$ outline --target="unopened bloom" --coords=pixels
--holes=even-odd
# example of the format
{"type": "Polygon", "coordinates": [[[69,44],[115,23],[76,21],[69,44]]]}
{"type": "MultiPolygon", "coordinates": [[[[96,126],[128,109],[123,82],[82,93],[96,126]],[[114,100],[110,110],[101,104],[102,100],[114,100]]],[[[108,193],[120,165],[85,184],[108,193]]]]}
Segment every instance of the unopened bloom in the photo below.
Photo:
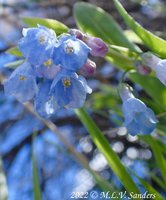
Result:
{"type": "Polygon", "coordinates": [[[89,59],[87,59],[87,61],[83,66],[80,71],[81,71],[82,74],[85,75],[89,76],[94,74],[96,70],[96,63],[89,59]]]}
{"type": "Polygon", "coordinates": [[[13,72],[9,78],[9,79],[4,82],[4,88],[5,92],[7,95],[11,95],[18,99],[21,102],[25,102],[31,100],[34,96],[36,94],[37,90],[36,78],[33,70],[30,64],[26,63],[25,63],[19,67],[13,72]]]}
{"type": "Polygon", "coordinates": [[[99,57],[105,57],[108,52],[108,47],[106,43],[101,39],[96,37],[94,37],[87,35],[83,40],[91,49],[90,54],[91,52],[91,55],[99,57]]]}
{"type": "Polygon", "coordinates": [[[36,28],[31,28],[23,29],[23,35],[24,37],[19,41],[18,46],[20,50],[29,63],[30,63],[33,65],[40,65],[42,64],[51,58],[53,53],[54,47],[56,44],[57,40],[56,35],[54,31],[43,26],[39,26],[36,28]]]}
{"type": "Polygon", "coordinates": [[[78,39],[82,40],[84,36],[84,35],[80,30],[76,29],[70,29],[69,32],[69,34],[73,35],[78,39]]]}
{"type": "Polygon", "coordinates": [[[75,72],[75,71],[79,69],[86,63],[90,50],[90,48],[84,43],[80,40],[76,38],[73,36],[62,36],[60,39],[59,44],[54,50],[53,58],[54,64],[59,65],[60,65],[65,69],[70,70],[75,72]]]}
{"type": "Polygon", "coordinates": [[[137,134],[150,134],[155,128],[158,121],[155,116],[153,111],[149,108],[140,100],[134,97],[127,85],[123,85],[120,90],[120,95],[123,101],[122,110],[125,118],[124,125],[127,129],[129,134],[133,135],[133,136],[137,134]]]}
{"type": "Polygon", "coordinates": [[[75,73],[70,72],[66,71],[61,71],[54,80],[51,87],[50,94],[53,101],[56,102],[57,108],[64,108],[62,107],[69,108],[78,108],[83,106],[86,98],[87,93],[91,93],[92,91],[90,87],[87,84],[86,80],[81,76],[79,76],[75,73]]]}

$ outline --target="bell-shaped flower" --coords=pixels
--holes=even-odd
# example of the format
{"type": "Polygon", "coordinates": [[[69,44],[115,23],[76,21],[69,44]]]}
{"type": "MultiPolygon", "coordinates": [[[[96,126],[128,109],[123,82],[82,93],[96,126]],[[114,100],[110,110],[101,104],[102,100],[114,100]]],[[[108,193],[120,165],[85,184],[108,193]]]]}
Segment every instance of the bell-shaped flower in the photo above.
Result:
{"type": "Polygon", "coordinates": [[[123,101],[122,110],[125,118],[124,125],[127,129],[129,134],[133,135],[133,136],[137,134],[150,134],[155,128],[158,121],[155,116],[153,111],[149,108],[140,100],[134,97],[127,85],[123,85],[120,90],[120,95],[123,101]]]}
{"type": "Polygon", "coordinates": [[[54,31],[43,26],[38,25],[38,27],[36,28],[31,28],[23,29],[23,33],[22,31],[24,37],[18,42],[18,46],[23,55],[27,60],[30,64],[35,65],[40,65],[42,64],[51,58],[53,53],[54,47],[56,45],[57,41],[56,35],[54,31]]]}
{"type": "Polygon", "coordinates": [[[157,78],[166,86],[166,59],[162,60],[157,63],[156,69],[155,67],[154,69],[156,73],[157,78]]]}
{"type": "Polygon", "coordinates": [[[66,108],[78,108],[83,106],[86,98],[87,93],[91,93],[92,91],[90,87],[88,86],[86,81],[84,77],[80,76],[79,76],[75,73],[70,72],[68,71],[64,71],[64,70],[58,74],[55,78],[52,84],[50,94],[54,103],[55,100],[57,106],[58,106],[61,108],[65,107],[66,108]]]}
{"type": "Polygon", "coordinates": [[[141,55],[142,63],[143,65],[149,67],[153,70],[155,70],[156,67],[159,61],[161,61],[161,59],[155,55],[150,52],[145,52],[147,53],[142,53],[141,55]]]}
{"type": "Polygon", "coordinates": [[[166,59],[163,59],[163,60],[149,52],[147,53],[143,53],[141,57],[142,58],[142,62],[151,68],[151,69],[155,71],[157,77],[166,87],[166,59]]]}
{"type": "Polygon", "coordinates": [[[90,49],[85,43],[78,39],[74,36],[68,36],[62,35],[59,41],[59,45],[57,45],[54,49],[53,60],[55,65],[60,65],[65,69],[70,70],[74,72],[81,68],[86,62],[90,51],[90,49]]]}
{"type": "Polygon", "coordinates": [[[39,67],[38,65],[34,66],[34,68],[36,72],[37,77],[42,77],[48,79],[54,79],[56,75],[60,70],[61,69],[60,65],[55,65],[52,61],[52,59],[50,59],[46,61],[41,65],[39,67]]]}
{"type": "Polygon", "coordinates": [[[14,96],[16,98],[21,102],[25,102],[30,100],[33,98],[37,91],[38,87],[37,87],[35,74],[32,68],[29,63],[24,63],[24,64],[18,67],[4,83],[4,86],[5,94],[14,96]]]}
{"type": "Polygon", "coordinates": [[[55,105],[56,102],[53,102],[51,99],[50,94],[49,96],[50,92],[50,89],[52,82],[51,80],[45,80],[41,83],[40,83],[38,92],[37,93],[34,100],[34,106],[37,113],[41,116],[45,118],[46,118],[50,117],[55,111],[55,108],[57,108],[55,105]]]}

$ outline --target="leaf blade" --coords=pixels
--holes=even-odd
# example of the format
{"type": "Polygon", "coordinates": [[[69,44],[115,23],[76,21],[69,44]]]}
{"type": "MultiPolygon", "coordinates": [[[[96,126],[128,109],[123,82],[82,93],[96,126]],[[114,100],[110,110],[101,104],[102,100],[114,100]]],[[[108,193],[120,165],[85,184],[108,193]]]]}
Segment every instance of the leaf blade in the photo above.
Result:
{"type": "Polygon", "coordinates": [[[97,37],[99,37],[106,41],[107,43],[111,44],[115,44],[121,46],[126,47],[132,50],[133,51],[140,52],[140,49],[135,45],[127,39],[127,37],[123,34],[123,30],[120,27],[110,15],[100,8],[93,5],[86,3],[82,2],[80,3],[76,3],[74,7],[74,16],[76,20],[76,24],[82,31],[87,32],[97,37]]]}
{"type": "Polygon", "coordinates": [[[119,158],[115,152],[114,152],[110,146],[110,145],[99,129],[90,117],[83,108],[79,109],[78,109],[75,111],[78,117],[84,125],[91,135],[92,138],[94,142],[98,148],[104,155],[107,160],[109,165],[114,172],[119,178],[122,182],[124,186],[128,192],[133,192],[138,194],[139,192],[138,188],[137,187],[125,168],[122,164],[119,158]]]}
{"type": "Polygon", "coordinates": [[[22,19],[22,21],[30,27],[35,27],[39,24],[40,25],[46,26],[48,28],[52,29],[58,34],[60,34],[68,31],[68,27],[62,23],[56,20],[44,18],[39,18],[25,17],[20,18],[22,19]]]}
{"type": "Polygon", "coordinates": [[[119,12],[127,25],[130,28],[141,38],[144,43],[145,44],[154,52],[158,54],[163,57],[166,57],[166,50],[165,45],[166,47],[166,42],[165,40],[160,38],[144,28],[130,16],[127,12],[123,7],[121,3],[117,0],[113,0],[116,7],[119,12]]]}

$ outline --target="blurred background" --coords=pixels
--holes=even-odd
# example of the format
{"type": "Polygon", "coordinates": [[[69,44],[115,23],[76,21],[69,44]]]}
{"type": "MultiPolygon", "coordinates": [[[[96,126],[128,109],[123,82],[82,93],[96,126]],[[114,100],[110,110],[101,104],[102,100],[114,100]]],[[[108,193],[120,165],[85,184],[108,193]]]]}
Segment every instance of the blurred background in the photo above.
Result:
{"type": "MultiPolygon", "coordinates": [[[[94,190],[101,191],[90,173],[80,165],[80,164],[66,148],[55,134],[45,125],[32,114],[22,105],[15,100],[4,95],[2,83],[4,76],[9,76],[13,70],[6,67],[7,63],[17,60],[18,58],[5,52],[7,49],[17,44],[18,40],[21,36],[22,28],[25,26],[19,17],[23,16],[27,16],[49,18],[59,20],[71,28],[75,28],[76,26],[72,11],[74,3],[79,1],[72,0],[0,0],[0,77],[1,81],[0,90],[0,200],[34,200],[33,193],[32,154],[32,136],[35,132],[37,136],[33,143],[33,148],[37,164],[43,200],[65,200],[70,199],[72,192],[76,191],[85,192],[94,190]]],[[[121,112],[121,101],[118,96],[116,87],[123,72],[119,70],[103,59],[96,58],[95,62],[97,63],[97,70],[93,77],[88,78],[88,83],[93,89],[93,94],[88,96],[86,103],[86,107],[93,118],[110,142],[114,150],[120,157],[123,163],[141,177],[146,180],[165,196],[164,191],[150,176],[150,174],[160,175],[154,161],[152,153],[148,146],[143,142],[138,141],[137,137],[127,135],[126,129],[122,126],[123,118],[121,112]]],[[[86,156],[91,168],[100,174],[110,183],[115,190],[123,190],[121,183],[109,168],[104,157],[95,147],[88,133],[76,117],[74,112],[66,110],[58,113],[51,119],[58,127],[61,132],[68,142],[79,152],[86,156]]],[[[128,12],[141,24],[148,29],[160,36],[166,39],[166,1],[158,0],[129,0],[127,1],[121,1],[128,12]]],[[[112,2],[107,0],[87,0],[84,1],[101,7],[112,15],[123,28],[126,28],[112,2]]],[[[137,94],[144,93],[138,85],[132,84],[137,94]]],[[[143,192],[144,189],[133,174],[134,179],[137,183],[143,192]]]]}

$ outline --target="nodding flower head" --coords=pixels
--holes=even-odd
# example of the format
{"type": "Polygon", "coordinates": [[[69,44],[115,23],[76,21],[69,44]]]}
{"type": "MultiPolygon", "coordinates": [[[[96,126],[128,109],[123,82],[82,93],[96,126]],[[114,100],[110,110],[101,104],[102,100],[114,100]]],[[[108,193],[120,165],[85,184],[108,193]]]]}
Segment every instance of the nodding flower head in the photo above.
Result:
{"type": "Polygon", "coordinates": [[[90,50],[90,48],[84,43],[80,40],[76,38],[73,36],[67,36],[63,35],[60,39],[59,44],[54,50],[53,58],[54,64],[59,65],[57,64],[61,65],[64,69],[70,70],[74,72],[79,69],[86,63],[90,50]]]}
{"type": "Polygon", "coordinates": [[[129,134],[133,135],[140,134],[150,134],[155,128],[158,121],[155,116],[153,111],[149,108],[140,100],[134,97],[134,96],[128,86],[124,85],[123,85],[120,90],[120,95],[123,101],[122,110],[125,118],[124,125],[127,129],[129,134]]]}
{"type": "Polygon", "coordinates": [[[155,70],[156,67],[158,63],[161,59],[155,55],[150,52],[145,52],[147,53],[143,53],[141,56],[142,62],[143,65],[149,67],[153,70],[155,70]]]}
{"type": "Polygon", "coordinates": [[[23,35],[24,37],[19,40],[18,46],[20,50],[29,63],[33,65],[40,65],[44,62],[48,60],[52,57],[54,47],[57,42],[57,40],[56,35],[54,31],[45,27],[38,25],[38,27],[36,28],[31,28],[23,29],[23,35]]]}
{"type": "Polygon", "coordinates": [[[166,59],[159,61],[157,64],[156,68],[154,69],[156,73],[157,78],[166,86],[166,59]]]}
{"type": "Polygon", "coordinates": [[[157,77],[166,87],[166,59],[163,60],[159,58],[151,53],[147,52],[149,53],[146,53],[142,54],[142,59],[144,64],[145,62],[151,69],[155,71],[157,77]]]}

